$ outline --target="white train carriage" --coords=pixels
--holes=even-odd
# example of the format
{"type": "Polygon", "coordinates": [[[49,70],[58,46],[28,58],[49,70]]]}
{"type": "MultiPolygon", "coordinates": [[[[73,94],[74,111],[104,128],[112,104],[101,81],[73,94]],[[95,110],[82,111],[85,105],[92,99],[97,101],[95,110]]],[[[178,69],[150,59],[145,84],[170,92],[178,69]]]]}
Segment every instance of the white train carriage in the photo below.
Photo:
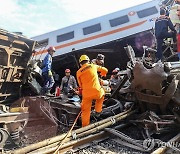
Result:
{"type": "Polygon", "coordinates": [[[146,3],[122,10],[90,20],[77,24],[47,33],[32,38],[37,41],[39,45],[36,48],[37,51],[34,57],[37,59],[43,59],[46,54],[48,46],[54,46],[57,51],[54,55],[54,57],[62,55],[71,52],[73,48],[77,51],[83,49],[95,46],[116,40],[122,39],[128,36],[152,29],[154,26],[154,21],[159,15],[159,11],[160,9],[159,4],[160,0],[153,0],[146,3]]]}

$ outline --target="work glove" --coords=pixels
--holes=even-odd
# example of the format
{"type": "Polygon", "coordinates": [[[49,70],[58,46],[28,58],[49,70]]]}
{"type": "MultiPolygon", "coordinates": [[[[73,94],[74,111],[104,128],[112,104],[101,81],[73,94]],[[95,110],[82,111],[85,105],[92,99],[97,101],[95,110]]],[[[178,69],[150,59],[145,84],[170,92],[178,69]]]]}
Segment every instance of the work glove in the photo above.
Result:
{"type": "Polygon", "coordinates": [[[52,77],[52,73],[49,69],[48,74],[49,75],[47,76],[52,77]]]}

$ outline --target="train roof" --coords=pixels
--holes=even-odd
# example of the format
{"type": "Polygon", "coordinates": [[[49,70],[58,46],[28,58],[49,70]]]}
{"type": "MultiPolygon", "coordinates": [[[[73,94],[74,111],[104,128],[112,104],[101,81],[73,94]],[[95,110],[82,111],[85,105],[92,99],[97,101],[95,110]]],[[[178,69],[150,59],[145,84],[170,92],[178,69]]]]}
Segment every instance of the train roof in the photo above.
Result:
{"type": "Polygon", "coordinates": [[[92,23],[105,18],[110,18],[117,14],[122,13],[122,14],[126,13],[127,14],[129,12],[134,11],[138,11],[142,9],[149,8],[149,6],[156,5],[160,3],[160,0],[150,0],[150,1],[134,6],[124,9],[111,13],[98,17],[88,20],[75,24],[65,27],[55,30],[42,34],[32,37],[34,39],[47,35],[57,34],[57,32],[62,31],[66,31],[66,29],[69,30],[76,28],[80,25],[87,25],[88,23],[92,23]],[[144,7],[145,5],[146,7],[144,7]]]}

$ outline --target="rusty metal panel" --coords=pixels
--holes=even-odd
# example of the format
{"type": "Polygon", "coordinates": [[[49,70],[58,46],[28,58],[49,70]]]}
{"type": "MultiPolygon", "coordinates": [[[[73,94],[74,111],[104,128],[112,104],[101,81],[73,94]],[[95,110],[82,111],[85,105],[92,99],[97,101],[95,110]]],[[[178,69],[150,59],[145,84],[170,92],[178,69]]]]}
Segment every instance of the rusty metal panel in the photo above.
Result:
{"type": "Polygon", "coordinates": [[[136,95],[138,99],[138,100],[143,101],[149,103],[151,103],[159,105],[163,103],[163,98],[162,100],[163,96],[154,96],[149,94],[145,94],[138,91],[135,91],[136,95]]]}
{"type": "Polygon", "coordinates": [[[153,92],[158,95],[162,95],[162,82],[167,79],[167,75],[168,76],[166,72],[164,72],[164,68],[163,65],[158,64],[154,67],[151,69],[149,69],[145,68],[142,62],[136,62],[133,70],[134,80],[132,82],[132,86],[134,89],[139,91],[147,89],[147,90],[151,90],[153,92]]]}

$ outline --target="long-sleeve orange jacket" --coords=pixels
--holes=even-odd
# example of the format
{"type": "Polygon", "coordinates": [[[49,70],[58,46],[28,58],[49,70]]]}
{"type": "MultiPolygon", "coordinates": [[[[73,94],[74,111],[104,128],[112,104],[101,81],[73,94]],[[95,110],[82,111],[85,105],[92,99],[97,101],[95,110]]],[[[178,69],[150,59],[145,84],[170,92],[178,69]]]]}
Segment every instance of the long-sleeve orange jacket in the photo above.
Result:
{"type": "Polygon", "coordinates": [[[77,75],[77,80],[80,87],[81,89],[82,87],[82,96],[85,98],[93,97],[95,95],[99,92],[100,92],[101,87],[102,88],[99,81],[98,77],[98,73],[96,72],[100,72],[101,77],[102,76],[106,76],[107,72],[108,72],[107,68],[93,64],[89,64],[87,63],[83,65],[82,66],[77,72],[76,77],[77,75]]]}

